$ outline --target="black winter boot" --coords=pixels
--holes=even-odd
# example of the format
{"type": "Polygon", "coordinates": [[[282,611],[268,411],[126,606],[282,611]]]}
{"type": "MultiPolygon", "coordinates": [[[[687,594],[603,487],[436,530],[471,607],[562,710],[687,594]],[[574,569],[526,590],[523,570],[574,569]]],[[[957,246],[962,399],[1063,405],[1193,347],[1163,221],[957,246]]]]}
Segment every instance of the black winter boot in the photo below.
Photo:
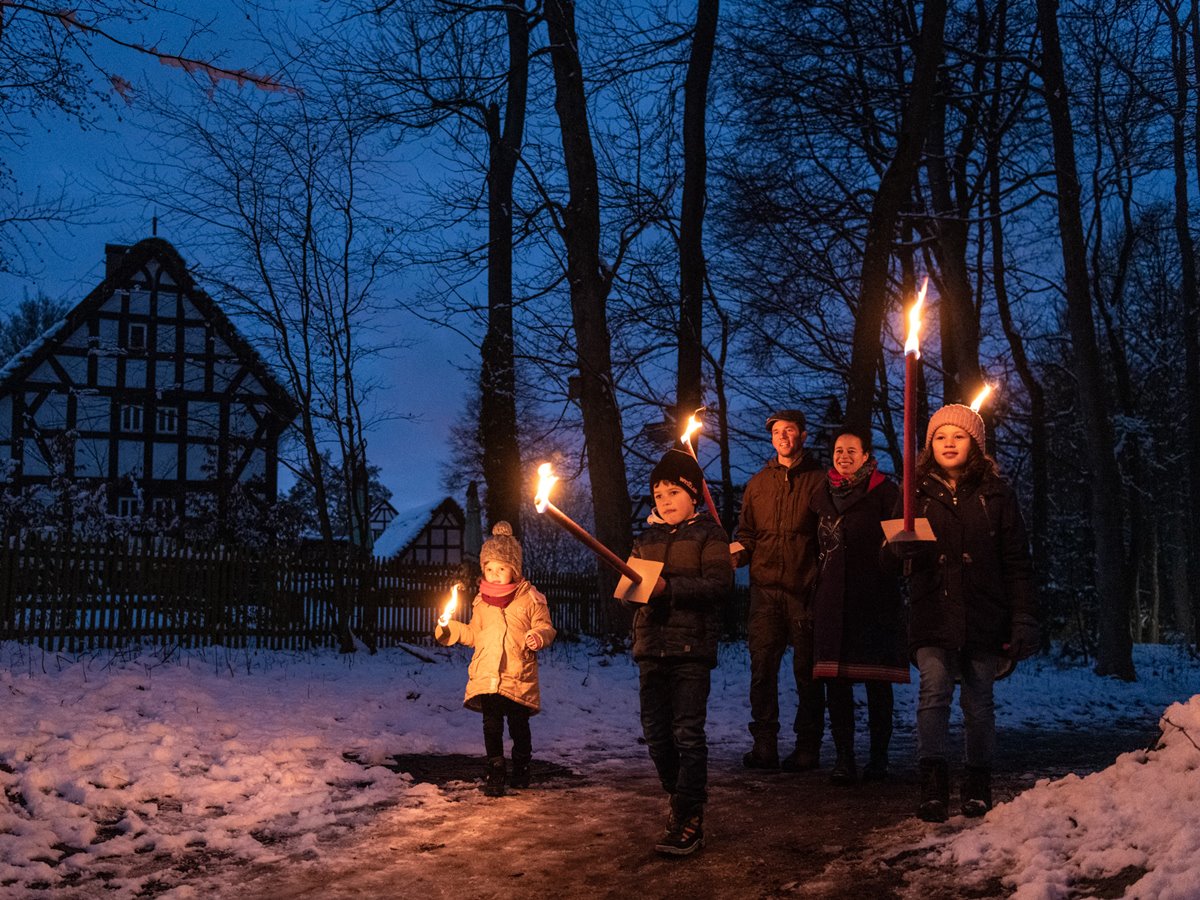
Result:
{"type": "Polygon", "coordinates": [[[888,755],[885,747],[881,752],[873,745],[870,752],[870,758],[862,773],[864,781],[882,781],[888,778],[888,755]]]}
{"type": "Polygon", "coordinates": [[[795,772],[806,771],[818,768],[820,764],[819,748],[805,748],[797,744],[793,752],[783,759],[780,764],[783,770],[789,772],[795,772]]]}
{"type": "Polygon", "coordinates": [[[992,806],[991,783],[991,769],[986,767],[967,766],[964,780],[962,786],[962,814],[969,817],[977,817],[985,815],[992,806]]]}
{"type": "Polygon", "coordinates": [[[853,786],[857,780],[857,768],[855,759],[852,753],[844,753],[839,751],[830,776],[831,783],[840,786],[853,786]]]}
{"type": "Polygon", "coordinates": [[[948,764],[945,760],[935,759],[920,759],[921,800],[917,813],[918,817],[927,822],[944,822],[948,819],[949,797],[949,779],[948,764]]]}
{"type": "Polygon", "coordinates": [[[531,752],[527,750],[523,751],[514,747],[511,757],[512,765],[510,783],[511,787],[521,789],[530,788],[530,774],[531,752]]]}
{"type": "Polygon", "coordinates": [[[777,746],[777,741],[774,736],[766,737],[761,736],[755,737],[753,749],[743,755],[743,764],[746,768],[770,770],[778,769],[780,765],[777,746]]]}
{"type": "Polygon", "coordinates": [[[482,789],[485,795],[491,797],[505,796],[506,766],[504,757],[489,757],[485,783],[482,789]]]}
{"type": "Polygon", "coordinates": [[[673,798],[666,832],[655,845],[655,850],[660,854],[670,856],[684,856],[689,855],[704,846],[703,825],[703,806],[696,806],[688,810],[680,810],[673,798]]]}

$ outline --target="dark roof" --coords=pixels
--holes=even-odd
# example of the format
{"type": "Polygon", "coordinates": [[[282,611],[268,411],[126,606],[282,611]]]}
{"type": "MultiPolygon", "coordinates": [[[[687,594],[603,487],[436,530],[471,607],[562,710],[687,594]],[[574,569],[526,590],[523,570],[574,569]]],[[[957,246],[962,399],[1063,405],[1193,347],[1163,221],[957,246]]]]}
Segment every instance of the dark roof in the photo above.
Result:
{"type": "Polygon", "coordinates": [[[90,313],[109,299],[110,295],[132,280],[133,276],[152,259],[157,259],[181,290],[213,326],[217,334],[233,349],[262,384],[277,412],[289,422],[299,413],[298,405],[254,348],[248,343],[217,304],[197,286],[180,254],[167,240],[154,237],[140,241],[125,252],[119,261],[112,260],[105,278],[55,326],[18,354],[0,373],[0,394],[5,394],[24,381],[28,374],[53,353],[56,346],[81,326],[90,313]]]}

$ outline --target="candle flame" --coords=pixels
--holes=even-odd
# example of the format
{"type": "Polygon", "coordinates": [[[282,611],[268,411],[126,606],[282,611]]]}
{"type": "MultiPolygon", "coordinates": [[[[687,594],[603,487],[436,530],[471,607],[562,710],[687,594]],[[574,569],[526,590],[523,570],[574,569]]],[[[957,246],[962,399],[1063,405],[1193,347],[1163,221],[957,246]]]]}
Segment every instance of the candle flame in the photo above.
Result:
{"type": "Polygon", "coordinates": [[[908,331],[905,346],[905,355],[913,354],[918,359],[920,355],[919,344],[919,335],[921,320],[921,309],[923,305],[928,285],[928,277],[926,277],[922,285],[914,303],[907,313],[908,323],[908,331]]]}
{"type": "Polygon", "coordinates": [[[452,589],[451,596],[444,607],[441,615],[438,620],[438,624],[441,628],[447,626],[458,604],[458,592],[461,585],[456,583],[452,589]]]}
{"type": "Polygon", "coordinates": [[[985,384],[970,405],[970,409],[974,412],[978,413],[983,403],[992,391],[992,385],[985,384]]]}
{"type": "Polygon", "coordinates": [[[552,472],[551,463],[543,463],[538,468],[539,481],[535,498],[535,508],[538,513],[544,513],[549,503],[549,492],[558,479],[552,472]]]}
{"type": "Polygon", "coordinates": [[[703,423],[697,420],[696,415],[693,413],[688,420],[686,429],[681,438],[683,444],[690,446],[692,435],[702,429],[703,423]]]}

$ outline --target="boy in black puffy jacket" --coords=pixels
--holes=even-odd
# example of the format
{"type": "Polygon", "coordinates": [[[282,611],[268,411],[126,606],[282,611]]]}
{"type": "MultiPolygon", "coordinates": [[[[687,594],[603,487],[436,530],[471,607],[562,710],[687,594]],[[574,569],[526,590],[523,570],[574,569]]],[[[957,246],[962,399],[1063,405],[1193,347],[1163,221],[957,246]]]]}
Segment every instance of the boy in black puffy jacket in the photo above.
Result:
{"type": "Polygon", "coordinates": [[[707,781],[707,749],[705,728],[711,669],[716,666],[721,604],[726,601],[733,579],[728,536],[706,511],[697,511],[704,478],[696,461],[682,450],[669,450],[654,469],[650,481],[656,509],[633,549],[634,556],[665,563],[648,603],[638,609],[633,622],[633,657],[639,666],[641,714],[644,737],[664,789],[671,797],[667,827],[654,849],[665,855],[687,855],[703,846],[702,823],[707,781]]]}

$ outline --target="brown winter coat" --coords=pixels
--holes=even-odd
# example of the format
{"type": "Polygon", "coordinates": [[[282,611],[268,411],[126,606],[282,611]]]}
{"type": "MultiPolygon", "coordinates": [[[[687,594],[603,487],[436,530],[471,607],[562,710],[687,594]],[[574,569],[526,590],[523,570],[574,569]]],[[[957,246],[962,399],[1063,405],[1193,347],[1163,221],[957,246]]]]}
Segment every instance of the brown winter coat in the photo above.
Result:
{"type": "Polygon", "coordinates": [[[801,461],[787,469],[774,457],[750,479],[744,491],[739,522],[735,539],[744,546],[749,556],[751,585],[756,589],[789,594],[798,597],[807,609],[817,571],[817,515],[811,508],[813,497],[824,488],[825,474],[811,455],[806,452],[801,461]]]}
{"type": "Polygon", "coordinates": [[[551,622],[546,598],[527,581],[522,583],[511,603],[504,609],[487,603],[477,593],[469,624],[453,621],[435,630],[435,639],[444,646],[458,643],[475,648],[469,667],[463,706],[481,712],[480,695],[499,694],[530,708],[534,714],[541,710],[536,652],[524,646],[527,635],[534,632],[541,637],[544,647],[549,646],[557,634],[551,622]]]}

